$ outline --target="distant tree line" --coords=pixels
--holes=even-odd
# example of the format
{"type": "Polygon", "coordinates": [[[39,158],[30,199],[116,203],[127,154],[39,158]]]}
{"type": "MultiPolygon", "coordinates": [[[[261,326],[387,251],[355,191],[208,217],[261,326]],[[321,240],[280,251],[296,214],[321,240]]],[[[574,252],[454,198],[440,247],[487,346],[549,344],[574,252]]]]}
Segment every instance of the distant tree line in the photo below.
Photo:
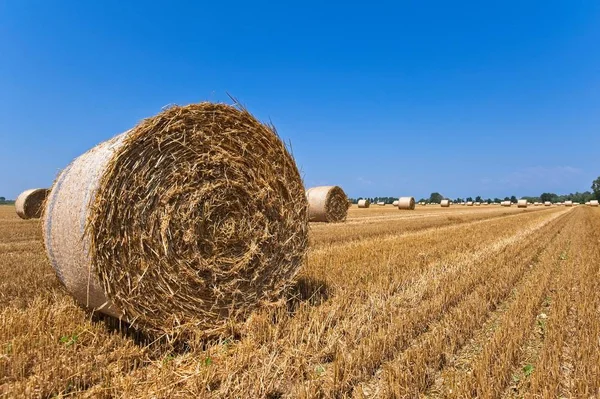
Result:
{"type": "Polygon", "coordinates": [[[13,200],[8,200],[4,197],[0,197],[0,205],[13,204],[14,204],[15,201],[13,200]]]}
{"type": "MultiPolygon", "coordinates": [[[[591,187],[592,191],[586,191],[582,193],[578,192],[564,195],[560,195],[553,193],[543,193],[539,196],[524,196],[520,199],[525,199],[530,202],[544,202],[549,201],[554,203],[559,202],[570,201],[584,203],[594,199],[600,200],[600,176],[594,180],[591,187]]],[[[510,201],[514,203],[519,199],[514,195],[502,198],[484,198],[480,196],[463,198],[459,197],[454,199],[448,198],[437,192],[433,192],[428,198],[421,198],[418,202],[438,204],[444,199],[449,199],[457,203],[467,202],[494,203],[499,203],[503,201],[510,201]]],[[[359,199],[368,199],[371,203],[384,202],[391,205],[399,197],[386,196],[384,197],[360,197],[356,199],[351,198],[352,203],[356,204],[359,199]]]]}

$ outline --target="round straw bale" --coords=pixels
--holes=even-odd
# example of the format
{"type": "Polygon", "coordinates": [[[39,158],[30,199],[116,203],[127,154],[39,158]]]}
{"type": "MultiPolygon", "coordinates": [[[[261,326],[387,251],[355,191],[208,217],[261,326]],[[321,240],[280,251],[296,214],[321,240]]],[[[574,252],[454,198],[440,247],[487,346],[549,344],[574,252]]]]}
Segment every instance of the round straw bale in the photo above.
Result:
{"type": "Polygon", "coordinates": [[[362,199],[358,201],[358,208],[369,208],[370,206],[370,201],[366,199],[362,199]]]}
{"type": "Polygon", "coordinates": [[[385,202],[381,201],[380,201],[376,203],[376,205],[381,206],[385,206],[385,202]]]}
{"type": "Polygon", "coordinates": [[[591,200],[589,204],[590,206],[594,207],[598,207],[599,205],[599,201],[597,200],[591,200]]]}
{"type": "Polygon", "coordinates": [[[551,206],[551,202],[549,201],[545,201],[544,204],[544,206],[551,206]]]}
{"type": "Polygon", "coordinates": [[[568,207],[572,207],[573,206],[573,202],[571,201],[564,201],[564,205],[568,207]]]}
{"type": "Polygon", "coordinates": [[[467,201],[469,202],[466,202],[466,206],[473,206],[474,204],[475,203],[471,201],[467,201]]]}
{"type": "Polygon", "coordinates": [[[441,200],[441,204],[440,202],[441,207],[450,207],[450,201],[446,199],[441,200]]]}
{"type": "Polygon", "coordinates": [[[476,206],[480,206],[482,204],[479,202],[474,202],[475,207],[476,206]]]}
{"type": "Polygon", "coordinates": [[[191,327],[208,335],[224,332],[229,320],[243,318],[262,303],[277,300],[298,271],[306,254],[308,238],[308,205],[301,177],[294,160],[273,128],[260,123],[246,110],[222,104],[201,103],[184,106],[173,106],[142,122],[132,129],[101,144],[75,159],[59,176],[46,203],[44,222],[44,240],[49,259],[59,278],[73,296],[84,306],[124,320],[151,333],[168,334],[185,333],[191,327]]]}
{"type": "Polygon", "coordinates": [[[320,186],[307,189],[306,194],[309,206],[309,221],[314,222],[341,222],[346,219],[348,210],[348,199],[343,189],[338,186],[320,186]]]}
{"type": "Polygon", "coordinates": [[[415,201],[414,197],[400,197],[398,200],[398,209],[405,210],[414,210],[415,208],[415,201]]]}
{"type": "Polygon", "coordinates": [[[527,208],[528,204],[527,200],[521,199],[523,200],[518,200],[517,206],[519,207],[517,208],[527,208]]]}
{"type": "Polygon", "coordinates": [[[49,189],[41,188],[31,189],[22,192],[15,201],[15,208],[18,216],[23,219],[36,219],[41,217],[43,212],[44,206],[43,206],[50,191],[49,189]]]}
{"type": "Polygon", "coordinates": [[[397,201],[396,199],[395,201],[393,201],[392,205],[395,207],[397,207],[399,203],[398,199],[397,201]]]}

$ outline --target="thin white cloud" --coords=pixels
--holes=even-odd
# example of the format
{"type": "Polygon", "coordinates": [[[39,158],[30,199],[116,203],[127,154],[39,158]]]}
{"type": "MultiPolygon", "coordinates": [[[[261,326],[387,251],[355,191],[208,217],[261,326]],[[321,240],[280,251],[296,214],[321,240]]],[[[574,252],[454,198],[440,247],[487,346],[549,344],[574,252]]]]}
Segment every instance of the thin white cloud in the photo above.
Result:
{"type": "Polygon", "coordinates": [[[582,174],[582,170],[574,167],[568,166],[545,167],[541,166],[537,166],[533,167],[527,167],[511,173],[505,177],[500,179],[500,184],[515,188],[525,188],[533,186],[538,186],[541,184],[549,186],[554,186],[563,184],[568,182],[575,177],[582,174]]]}
{"type": "Polygon", "coordinates": [[[370,180],[366,179],[362,177],[358,177],[357,180],[360,183],[364,185],[371,185],[374,183],[370,180]]]}

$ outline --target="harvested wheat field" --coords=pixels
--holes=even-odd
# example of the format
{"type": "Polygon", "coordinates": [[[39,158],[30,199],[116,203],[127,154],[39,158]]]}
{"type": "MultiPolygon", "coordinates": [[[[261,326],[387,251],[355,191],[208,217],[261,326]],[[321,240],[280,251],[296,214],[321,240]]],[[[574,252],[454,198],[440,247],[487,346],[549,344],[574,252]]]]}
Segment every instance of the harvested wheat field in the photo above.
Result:
{"type": "Polygon", "coordinates": [[[19,220],[12,205],[0,207],[0,397],[169,398],[390,398],[415,397],[446,398],[597,397],[600,393],[600,207],[465,208],[424,207],[405,214],[392,207],[350,208],[344,224],[311,223],[309,257],[281,302],[261,307],[245,320],[231,321],[227,330],[209,339],[200,331],[184,342],[154,341],[106,316],[92,315],[81,308],[60,283],[45,255],[40,220],[19,220]]]}

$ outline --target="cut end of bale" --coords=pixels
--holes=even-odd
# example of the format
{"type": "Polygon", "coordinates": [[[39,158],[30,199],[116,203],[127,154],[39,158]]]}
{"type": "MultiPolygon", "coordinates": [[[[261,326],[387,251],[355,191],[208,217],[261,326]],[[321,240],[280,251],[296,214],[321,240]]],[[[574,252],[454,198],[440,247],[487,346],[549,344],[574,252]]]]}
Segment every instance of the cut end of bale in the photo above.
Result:
{"type": "Polygon", "coordinates": [[[50,190],[45,188],[39,188],[27,190],[20,194],[15,202],[15,208],[18,216],[23,219],[36,219],[42,217],[45,202],[50,190]]]}
{"type": "Polygon", "coordinates": [[[349,204],[347,196],[341,187],[337,186],[320,186],[311,188],[306,191],[306,196],[308,201],[309,211],[309,220],[312,222],[342,222],[346,220],[349,204]]]}

